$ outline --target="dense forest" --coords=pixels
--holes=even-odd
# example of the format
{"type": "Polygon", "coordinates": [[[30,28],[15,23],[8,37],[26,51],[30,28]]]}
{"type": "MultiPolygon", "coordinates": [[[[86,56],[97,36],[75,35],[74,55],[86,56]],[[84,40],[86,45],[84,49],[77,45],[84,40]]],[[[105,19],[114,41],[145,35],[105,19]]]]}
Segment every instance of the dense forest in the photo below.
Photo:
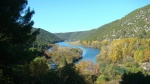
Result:
{"type": "Polygon", "coordinates": [[[47,31],[40,28],[36,29],[37,28],[33,28],[32,31],[40,30],[39,31],[39,33],[36,37],[36,39],[34,43],[33,42],[33,47],[37,48],[39,51],[44,47],[48,45],[49,44],[56,43],[57,42],[64,41],[62,39],[51,33],[47,31]]]}
{"type": "Polygon", "coordinates": [[[150,5],[145,6],[130,13],[121,19],[115,21],[104,25],[96,29],[91,30],[87,31],[75,32],[61,33],[53,34],[49,32],[39,28],[40,29],[33,28],[34,21],[32,21],[32,17],[35,12],[28,7],[28,0],[1,0],[0,3],[0,84],[150,84],[150,61],[149,63],[150,57],[150,5]],[[53,43],[59,42],[64,40],[68,40],[72,41],[79,40],[77,44],[82,45],[93,47],[101,49],[101,53],[96,58],[97,63],[96,64],[91,61],[82,61],[75,65],[74,62],[82,58],[82,50],[77,48],[60,47],[53,43]],[[52,64],[55,64],[57,67],[52,68],[52,64]],[[48,48],[52,49],[49,51],[46,49],[48,48]]]}

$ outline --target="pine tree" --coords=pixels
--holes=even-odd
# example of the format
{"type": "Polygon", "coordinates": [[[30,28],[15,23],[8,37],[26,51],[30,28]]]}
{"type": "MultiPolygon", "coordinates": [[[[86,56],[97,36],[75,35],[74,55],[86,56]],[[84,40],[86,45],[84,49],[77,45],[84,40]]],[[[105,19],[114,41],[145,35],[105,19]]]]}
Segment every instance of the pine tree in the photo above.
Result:
{"type": "Polygon", "coordinates": [[[32,43],[35,39],[38,32],[39,31],[36,31],[31,33],[32,26],[34,22],[31,19],[31,18],[34,13],[34,11],[31,11],[30,8],[26,8],[28,2],[26,1],[28,0],[1,0],[0,3],[0,48],[1,46],[0,51],[1,54],[0,59],[0,64],[9,64],[16,63],[18,60],[17,61],[15,60],[21,58],[19,61],[22,61],[22,56],[26,54],[21,52],[23,52],[27,51],[32,44],[32,43]]]}
{"type": "Polygon", "coordinates": [[[33,32],[32,30],[32,26],[34,22],[31,19],[31,18],[34,13],[33,9],[32,12],[29,7],[27,8],[28,1],[26,0],[0,0],[0,73],[1,71],[0,75],[2,79],[0,80],[0,84],[2,81],[2,84],[12,84],[13,82],[14,81],[18,81],[14,79],[17,79],[16,75],[19,75],[19,73],[15,74],[15,72],[21,72],[21,69],[24,73],[24,69],[18,68],[21,67],[25,64],[29,63],[30,61],[34,59],[37,53],[30,49],[31,46],[35,39],[37,34],[38,34],[38,30],[33,32]]]}

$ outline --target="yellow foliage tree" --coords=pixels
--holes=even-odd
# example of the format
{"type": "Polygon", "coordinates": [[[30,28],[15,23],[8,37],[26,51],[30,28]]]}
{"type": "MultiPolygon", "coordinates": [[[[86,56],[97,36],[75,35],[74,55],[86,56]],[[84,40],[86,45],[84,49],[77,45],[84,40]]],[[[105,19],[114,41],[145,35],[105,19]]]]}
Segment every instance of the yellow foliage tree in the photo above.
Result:
{"type": "Polygon", "coordinates": [[[145,49],[144,52],[145,61],[150,61],[150,49],[145,49]]]}
{"type": "Polygon", "coordinates": [[[137,61],[141,63],[145,61],[144,56],[143,50],[136,50],[134,54],[134,59],[137,61]]]}

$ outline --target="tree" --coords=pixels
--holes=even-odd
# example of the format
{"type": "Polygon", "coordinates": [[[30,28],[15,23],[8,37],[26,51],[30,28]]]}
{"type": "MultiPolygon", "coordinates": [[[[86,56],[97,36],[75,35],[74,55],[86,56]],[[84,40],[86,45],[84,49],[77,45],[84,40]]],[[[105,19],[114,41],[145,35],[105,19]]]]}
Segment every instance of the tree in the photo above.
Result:
{"type": "Polygon", "coordinates": [[[150,49],[145,49],[144,52],[145,61],[149,61],[150,59],[150,49]]]}
{"type": "MultiPolygon", "coordinates": [[[[57,73],[60,79],[58,80],[61,81],[61,84],[81,84],[85,84],[85,80],[83,76],[77,71],[75,66],[73,65],[75,64],[67,64],[67,65],[59,69],[57,73]]],[[[55,84],[60,84],[59,82],[55,84]]]]}
{"type": "Polygon", "coordinates": [[[0,64],[11,64],[18,63],[18,61],[22,62],[23,64],[24,60],[23,62],[24,58],[26,61],[26,57],[23,56],[27,56],[30,53],[29,48],[31,47],[32,43],[35,39],[38,32],[38,30],[34,32],[31,33],[32,26],[34,22],[31,19],[31,18],[34,13],[34,11],[30,11],[30,8],[26,8],[27,4],[27,0],[1,0],[0,3],[0,48],[1,46],[0,51],[1,54],[0,59],[0,64]]]}
{"type": "Polygon", "coordinates": [[[141,72],[133,73],[128,72],[130,73],[126,73],[122,75],[122,81],[120,81],[120,84],[149,84],[150,83],[149,79],[150,81],[150,76],[149,75],[145,75],[141,72]]]}
{"type": "Polygon", "coordinates": [[[30,76],[32,80],[30,81],[34,84],[45,84],[45,79],[47,75],[46,75],[48,72],[49,67],[47,65],[41,58],[38,57],[36,58],[31,62],[29,66],[30,70],[30,76]]]}
{"type": "Polygon", "coordinates": [[[143,50],[136,50],[134,54],[134,59],[137,61],[141,63],[144,62],[145,58],[144,60],[144,54],[143,50]]]}
{"type": "Polygon", "coordinates": [[[13,80],[15,80],[14,73],[15,68],[16,69],[20,70],[19,69],[15,67],[18,67],[24,65],[25,63],[29,63],[30,61],[34,59],[37,54],[34,49],[30,49],[31,46],[35,39],[37,34],[38,34],[38,30],[33,32],[34,31],[31,31],[33,23],[34,23],[31,19],[31,18],[34,13],[34,11],[31,11],[29,7],[27,9],[26,7],[28,3],[27,0],[1,0],[0,3],[0,69],[2,73],[1,74],[2,78],[4,79],[2,84],[9,83],[13,83],[13,80]]]}
{"type": "Polygon", "coordinates": [[[87,61],[89,60],[85,61],[81,61],[80,63],[76,64],[76,68],[80,73],[80,74],[84,76],[85,80],[87,83],[88,84],[93,84],[94,82],[97,78],[100,73],[99,70],[100,70],[99,65],[94,64],[92,61],[87,61]]]}

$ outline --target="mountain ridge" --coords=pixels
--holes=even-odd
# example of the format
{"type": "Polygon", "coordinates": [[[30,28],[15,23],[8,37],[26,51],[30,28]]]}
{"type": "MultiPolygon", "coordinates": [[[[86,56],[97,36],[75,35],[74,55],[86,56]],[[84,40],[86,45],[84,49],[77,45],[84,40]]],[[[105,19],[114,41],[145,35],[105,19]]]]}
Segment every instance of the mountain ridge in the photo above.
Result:
{"type": "Polygon", "coordinates": [[[124,38],[134,37],[143,38],[150,38],[150,22],[149,24],[150,20],[150,4],[148,5],[143,7],[135,10],[130,13],[129,13],[120,19],[114,21],[103,25],[103,26],[98,27],[97,29],[93,29],[88,31],[70,32],[66,33],[56,33],[54,34],[61,38],[69,40],[73,39],[76,40],[83,40],[92,41],[96,40],[101,41],[105,39],[110,40],[124,38]]]}
{"type": "MultiPolygon", "coordinates": [[[[39,28],[38,28],[39,30],[39,34],[38,34],[34,43],[34,47],[39,48],[37,49],[41,50],[43,46],[48,46],[46,45],[50,44],[54,43],[59,42],[64,40],[60,38],[52,33],[49,32],[43,29],[39,28]]],[[[33,28],[33,31],[37,30],[37,28],[33,28]]]]}

